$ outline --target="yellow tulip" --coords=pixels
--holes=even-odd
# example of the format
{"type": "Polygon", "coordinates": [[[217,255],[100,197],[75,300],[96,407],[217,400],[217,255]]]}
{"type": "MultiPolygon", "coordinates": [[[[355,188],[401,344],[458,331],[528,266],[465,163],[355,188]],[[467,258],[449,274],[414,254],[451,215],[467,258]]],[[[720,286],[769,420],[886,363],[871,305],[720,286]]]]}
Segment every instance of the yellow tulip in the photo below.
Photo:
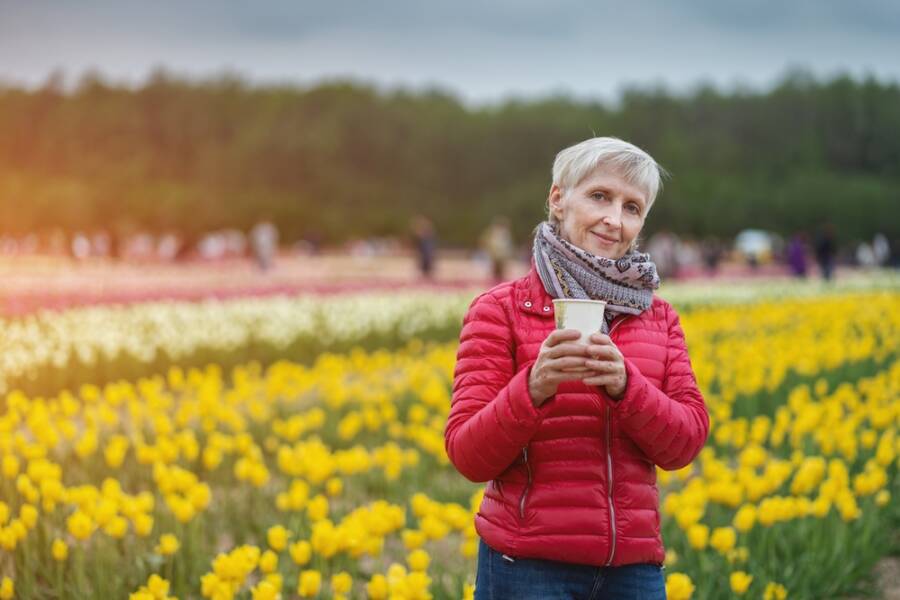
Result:
{"type": "Polygon", "coordinates": [[[402,539],[405,547],[409,550],[414,550],[422,547],[426,541],[426,537],[423,532],[416,530],[404,530],[402,533],[402,539]]]}
{"type": "Polygon", "coordinates": [[[36,507],[30,504],[23,504],[20,510],[20,514],[19,518],[27,529],[32,529],[36,525],[38,517],[38,511],[36,507]]]}
{"type": "Polygon", "coordinates": [[[6,479],[12,480],[16,479],[19,471],[20,465],[19,459],[15,456],[7,454],[3,458],[0,464],[0,469],[3,475],[6,479]]]}
{"type": "Polygon", "coordinates": [[[389,590],[389,586],[387,580],[383,574],[375,574],[367,584],[366,587],[366,591],[367,595],[370,600],[384,600],[388,598],[389,590]]]}
{"type": "Polygon", "coordinates": [[[65,561],[68,556],[68,547],[66,543],[61,539],[57,538],[52,543],[51,548],[51,552],[52,556],[56,561],[61,562],[65,561]]]}
{"type": "Polygon", "coordinates": [[[720,553],[725,555],[734,548],[736,541],[736,534],[734,529],[730,527],[720,527],[713,530],[710,540],[710,545],[720,553]]]}
{"type": "Polygon", "coordinates": [[[473,558],[477,555],[478,551],[478,542],[473,539],[465,539],[461,544],[460,548],[460,552],[462,556],[469,559],[473,558]]]}
{"type": "Polygon", "coordinates": [[[0,585],[0,600],[10,600],[14,597],[15,591],[14,583],[12,579],[8,576],[4,576],[0,585]]]}
{"type": "Polygon", "coordinates": [[[427,552],[421,549],[416,549],[407,556],[407,563],[412,571],[426,571],[430,563],[430,557],[427,552]]]}
{"type": "Polygon", "coordinates": [[[297,593],[304,598],[310,598],[316,596],[319,592],[321,585],[321,572],[314,570],[303,570],[299,576],[297,593]]]}
{"type": "Polygon", "coordinates": [[[334,594],[347,594],[351,591],[353,582],[351,575],[344,571],[338,573],[333,575],[331,579],[331,587],[334,594]]]}
{"type": "Polygon", "coordinates": [[[267,529],[267,541],[269,546],[274,550],[279,552],[284,550],[287,546],[291,533],[281,525],[277,525],[267,529]]]}
{"type": "Polygon", "coordinates": [[[327,498],[322,495],[317,495],[310,500],[307,505],[307,515],[311,521],[320,521],[328,517],[329,507],[327,498]]]}
{"type": "Polygon", "coordinates": [[[696,550],[702,550],[706,548],[709,537],[709,530],[708,526],[701,524],[696,524],[689,527],[687,534],[688,540],[692,548],[696,550]]]}
{"type": "Polygon", "coordinates": [[[115,539],[120,539],[124,537],[127,532],[128,526],[128,522],[124,517],[116,515],[103,528],[106,534],[115,539]]]}
{"type": "Polygon", "coordinates": [[[252,590],[252,600],[277,600],[280,596],[279,591],[270,581],[261,581],[252,590]]]}
{"type": "Polygon", "coordinates": [[[180,543],[177,537],[172,534],[168,533],[160,536],[159,542],[156,548],[156,552],[164,556],[168,556],[176,553],[180,547],[180,543]]]}
{"type": "Polygon", "coordinates": [[[274,573],[278,567],[278,556],[273,550],[267,550],[261,554],[259,562],[259,568],[262,573],[267,574],[274,573]]]}
{"type": "Polygon", "coordinates": [[[672,573],[667,576],[665,585],[666,589],[666,595],[669,600],[689,600],[692,596],[695,588],[689,576],[681,573],[672,573]]]}
{"type": "Polygon", "coordinates": [[[736,571],[731,573],[730,578],[730,587],[733,592],[738,595],[743,595],[748,589],[754,577],[743,571],[736,571]]]}
{"type": "Polygon", "coordinates": [[[301,540],[290,545],[289,552],[292,559],[298,566],[304,566],[309,562],[312,554],[311,544],[307,541],[301,540]]]}
{"type": "Polygon", "coordinates": [[[343,490],[343,481],[339,478],[330,478],[326,483],[326,494],[331,497],[337,496],[341,494],[343,490]]]}
{"type": "Polygon", "coordinates": [[[90,536],[94,528],[94,524],[88,516],[79,510],[70,515],[67,520],[67,525],[68,531],[77,539],[84,541],[90,536]]]}
{"type": "Polygon", "coordinates": [[[785,600],[787,597],[787,591],[783,585],[773,582],[769,582],[764,589],[763,600],[785,600]]]}
{"type": "Polygon", "coordinates": [[[146,537],[152,532],[154,521],[152,516],[145,514],[136,514],[132,521],[136,535],[140,537],[146,537]]]}

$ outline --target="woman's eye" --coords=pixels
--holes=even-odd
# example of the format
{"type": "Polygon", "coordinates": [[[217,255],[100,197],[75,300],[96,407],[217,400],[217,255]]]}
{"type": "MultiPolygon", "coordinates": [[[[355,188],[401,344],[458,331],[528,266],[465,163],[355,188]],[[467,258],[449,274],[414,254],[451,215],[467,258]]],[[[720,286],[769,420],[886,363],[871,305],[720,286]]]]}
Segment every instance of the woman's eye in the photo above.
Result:
{"type": "Polygon", "coordinates": [[[603,199],[607,196],[604,193],[600,192],[596,192],[592,194],[592,198],[597,199],[603,199]]]}
{"type": "Polygon", "coordinates": [[[640,214],[640,210],[638,206],[633,204],[627,204],[627,209],[634,214],[640,214]]]}

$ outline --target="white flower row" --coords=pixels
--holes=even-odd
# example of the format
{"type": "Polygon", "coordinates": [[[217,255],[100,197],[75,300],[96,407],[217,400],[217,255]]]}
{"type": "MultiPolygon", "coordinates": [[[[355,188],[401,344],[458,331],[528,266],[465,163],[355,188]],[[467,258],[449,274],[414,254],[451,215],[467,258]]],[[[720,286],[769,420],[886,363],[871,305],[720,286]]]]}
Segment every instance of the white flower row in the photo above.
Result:
{"type": "Polygon", "coordinates": [[[816,277],[805,279],[790,279],[779,277],[725,280],[724,279],[668,282],[664,281],[659,289],[658,294],[676,307],[686,307],[711,304],[741,304],[783,298],[812,297],[857,292],[882,291],[900,292],[900,271],[884,269],[865,272],[849,273],[835,280],[826,282],[816,277]]]}
{"type": "Polygon", "coordinates": [[[162,355],[173,361],[187,358],[200,350],[228,352],[260,344],[282,350],[301,338],[321,346],[358,340],[370,335],[395,334],[402,339],[409,339],[433,329],[459,323],[475,292],[412,291],[400,293],[375,293],[329,296],[277,297],[201,302],[152,302],[129,305],[78,308],[60,312],[44,311],[19,319],[0,319],[0,394],[8,393],[14,382],[22,378],[36,379],[49,369],[64,369],[76,362],[93,366],[100,357],[110,362],[124,355],[148,364],[162,355]]]}
{"type": "MultiPolygon", "coordinates": [[[[161,357],[174,362],[187,359],[201,351],[230,352],[261,346],[282,350],[297,342],[307,343],[318,349],[352,342],[374,335],[394,335],[400,341],[414,338],[434,329],[457,327],[476,291],[421,291],[371,292],[331,296],[285,296],[193,302],[173,301],[77,308],[61,312],[42,311],[22,318],[0,319],[0,396],[10,391],[17,381],[37,380],[49,372],[70,369],[77,363],[89,366],[126,357],[148,365],[161,357]]],[[[900,276],[893,272],[882,272],[874,275],[847,278],[827,285],[817,281],[761,280],[741,282],[678,283],[665,284],[658,293],[677,307],[716,304],[750,303],[767,299],[878,289],[900,292],[900,276]]]]}

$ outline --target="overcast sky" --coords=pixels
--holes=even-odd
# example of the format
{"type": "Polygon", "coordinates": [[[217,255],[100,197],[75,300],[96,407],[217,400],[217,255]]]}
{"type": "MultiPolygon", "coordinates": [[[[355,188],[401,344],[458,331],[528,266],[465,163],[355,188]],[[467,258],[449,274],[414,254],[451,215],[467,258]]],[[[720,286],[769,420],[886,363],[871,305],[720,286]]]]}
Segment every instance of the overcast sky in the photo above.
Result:
{"type": "Polygon", "coordinates": [[[900,81],[900,2],[889,0],[708,0],[592,1],[486,0],[405,0],[374,2],[279,0],[160,0],[139,2],[124,0],[0,0],[0,81],[39,85],[55,67],[64,70],[70,83],[87,69],[94,69],[116,82],[140,83],[153,68],[161,65],[181,75],[210,76],[228,69],[256,82],[295,82],[308,85],[324,78],[350,77],[382,86],[418,88],[437,85],[475,103],[492,102],[513,95],[526,97],[562,92],[581,97],[615,98],[624,85],[662,83],[681,91],[705,80],[729,89],[737,84],[764,89],[790,67],[804,67],[824,76],[843,71],[859,76],[871,73],[883,80],[900,81]]]}

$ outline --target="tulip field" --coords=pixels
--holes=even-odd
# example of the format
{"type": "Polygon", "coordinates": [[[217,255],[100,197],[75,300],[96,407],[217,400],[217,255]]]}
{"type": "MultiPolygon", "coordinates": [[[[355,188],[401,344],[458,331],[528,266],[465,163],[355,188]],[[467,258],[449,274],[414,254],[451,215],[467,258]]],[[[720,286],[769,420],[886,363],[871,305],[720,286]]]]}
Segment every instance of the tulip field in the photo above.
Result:
{"type": "MultiPolygon", "coordinates": [[[[282,296],[197,302],[163,301],[85,307],[0,318],[0,599],[229,599],[364,598],[381,599],[472,598],[478,540],[472,521],[484,486],[464,480],[448,461],[443,440],[461,317],[477,291],[418,291],[282,296]]],[[[827,599],[878,594],[872,568],[900,550],[900,282],[897,278],[823,289],[818,285],[663,288],[660,293],[679,309],[694,368],[711,416],[710,440],[696,461],[682,470],[658,473],[666,557],[667,594],[670,599],[827,599]]]]}

